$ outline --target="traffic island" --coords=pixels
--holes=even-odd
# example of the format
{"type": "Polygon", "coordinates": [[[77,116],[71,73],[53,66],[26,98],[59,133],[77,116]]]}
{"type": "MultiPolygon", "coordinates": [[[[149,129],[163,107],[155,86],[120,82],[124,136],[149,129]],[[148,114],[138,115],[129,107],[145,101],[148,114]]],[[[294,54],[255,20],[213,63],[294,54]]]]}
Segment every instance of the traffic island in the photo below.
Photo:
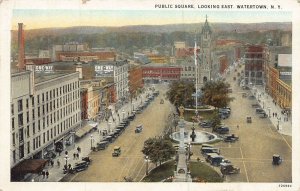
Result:
{"type": "MultiPolygon", "coordinates": [[[[193,182],[223,182],[223,179],[220,174],[211,167],[202,162],[198,161],[200,162],[190,162],[189,164],[189,168],[191,173],[191,177],[193,182]]],[[[174,160],[165,163],[155,168],[149,172],[149,175],[144,177],[141,181],[142,182],[172,182],[174,175],[174,160]]]]}

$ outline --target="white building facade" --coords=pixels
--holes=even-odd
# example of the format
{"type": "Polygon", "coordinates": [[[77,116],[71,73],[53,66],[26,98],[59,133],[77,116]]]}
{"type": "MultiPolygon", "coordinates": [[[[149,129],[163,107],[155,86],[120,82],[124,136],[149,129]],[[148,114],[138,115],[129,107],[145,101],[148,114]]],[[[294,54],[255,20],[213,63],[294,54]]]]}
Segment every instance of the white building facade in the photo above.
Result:
{"type": "Polygon", "coordinates": [[[13,167],[24,159],[32,158],[36,159],[49,157],[49,153],[53,153],[64,150],[66,146],[74,142],[74,132],[75,128],[79,127],[81,122],[81,112],[79,80],[79,76],[78,72],[65,74],[43,74],[34,76],[31,71],[25,71],[11,74],[11,144],[10,148],[11,152],[11,167],[13,167]]]}

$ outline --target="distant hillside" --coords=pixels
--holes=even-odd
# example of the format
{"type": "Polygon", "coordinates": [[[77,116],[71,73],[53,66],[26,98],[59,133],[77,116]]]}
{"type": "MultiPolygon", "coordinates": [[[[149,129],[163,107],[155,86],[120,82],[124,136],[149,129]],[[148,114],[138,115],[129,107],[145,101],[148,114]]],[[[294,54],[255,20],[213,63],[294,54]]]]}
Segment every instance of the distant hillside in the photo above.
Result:
{"type": "MultiPolygon", "coordinates": [[[[158,25],[137,25],[131,26],[113,27],[81,26],[61,28],[48,28],[38,29],[26,30],[26,38],[29,39],[38,36],[59,36],[67,34],[100,34],[112,32],[135,32],[158,33],[169,33],[177,31],[193,32],[197,31],[198,32],[201,30],[203,23],[193,23],[191,24],[180,24],[158,25]]],[[[252,23],[248,24],[240,23],[210,23],[211,27],[213,28],[214,32],[227,32],[234,31],[238,33],[242,33],[256,31],[262,32],[272,30],[292,31],[292,22],[269,22],[267,23],[252,23]]],[[[16,37],[18,31],[13,31],[13,37],[16,37]]]]}

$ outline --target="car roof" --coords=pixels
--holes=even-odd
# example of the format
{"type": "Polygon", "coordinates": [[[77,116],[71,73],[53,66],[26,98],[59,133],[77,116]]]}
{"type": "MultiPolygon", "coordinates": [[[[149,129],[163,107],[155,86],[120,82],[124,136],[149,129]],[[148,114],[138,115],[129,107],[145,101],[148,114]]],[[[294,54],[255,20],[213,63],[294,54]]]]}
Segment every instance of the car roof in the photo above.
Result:
{"type": "Polygon", "coordinates": [[[115,146],[114,149],[120,149],[120,146],[115,146]]]}

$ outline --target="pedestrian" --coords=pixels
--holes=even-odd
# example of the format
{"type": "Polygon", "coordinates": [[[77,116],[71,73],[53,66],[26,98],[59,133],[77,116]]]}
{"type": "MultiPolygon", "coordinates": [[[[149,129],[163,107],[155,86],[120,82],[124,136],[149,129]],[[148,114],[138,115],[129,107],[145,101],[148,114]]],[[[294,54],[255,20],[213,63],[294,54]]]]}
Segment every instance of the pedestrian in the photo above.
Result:
{"type": "Polygon", "coordinates": [[[71,164],[68,164],[68,169],[71,169],[71,164]]]}
{"type": "Polygon", "coordinates": [[[76,154],[77,158],[78,160],[79,158],[79,153],[76,154]]]}
{"type": "Polygon", "coordinates": [[[76,157],[76,153],[74,151],[73,155],[73,159],[77,158],[76,157]]]}
{"type": "Polygon", "coordinates": [[[49,172],[47,170],[46,172],[45,175],[46,173],[46,178],[48,178],[49,174],[49,172]]]}
{"type": "Polygon", "coordinates": [[[54,161],[52,160],[50,161],[52,168],[54,165],[54,161]]]}
{"type": "Polygon", "coordinates": [[[237,125],[237,129],[239,129],[239,125],[237,125]]]}
{"type": "Polygon", "coordinates": [[[275,111],[275,117],[277,117],[277,113],[275,111]]]}
{"type": "Polygon", "coordinates": [[[44,170],[42,171],[43,179],[45,178],[45,171],[44,170]]]}
{"type": "Polygon", "coordinates": [[[60,162],[58,158],[57,161],[57,166],[60,167],[60,162]]]}
{"type": "Polygon", "coordinates": [[[80,153],[80,149],[81,150],[79,146],[77,148],[78,153],[79,151],[80,153]]]}
{"type": "Polygon", "coordinates": [[[273,119],[275,114],[273,111],[273,119]]]}

